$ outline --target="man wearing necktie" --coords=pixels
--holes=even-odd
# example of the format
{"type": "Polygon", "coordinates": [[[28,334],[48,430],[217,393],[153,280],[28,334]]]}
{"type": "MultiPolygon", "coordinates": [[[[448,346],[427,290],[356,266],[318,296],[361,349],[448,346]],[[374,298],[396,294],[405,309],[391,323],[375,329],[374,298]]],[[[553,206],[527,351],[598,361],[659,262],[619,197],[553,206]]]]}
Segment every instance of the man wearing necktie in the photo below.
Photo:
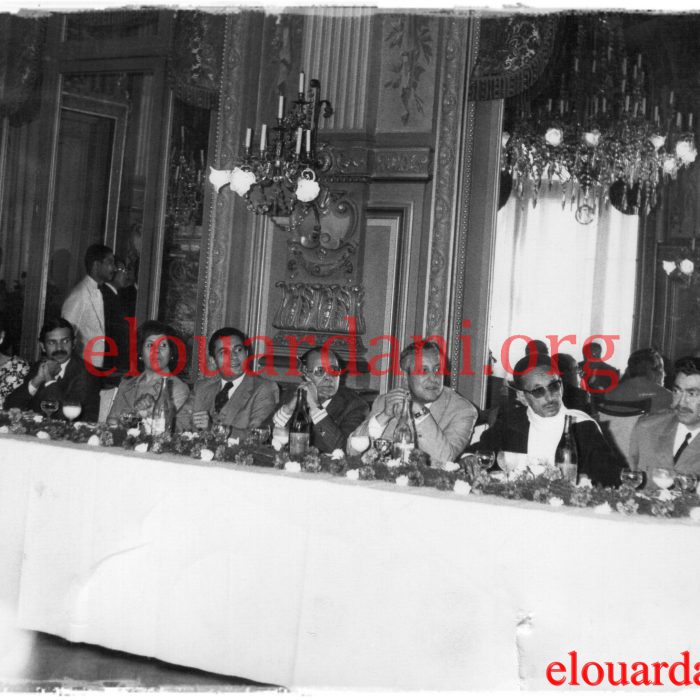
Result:
{"type": "MultiPolygon", "coordinates": [[[[673,401],[670,409],[641,417],[632,432],[630,451],[630,464],[633,469],[639,469],[649,472],[656,467],[664,467],[678,473],[689,473],[700,475],[700,440],[696,438],[700,432],[700,358],[684,357],[676,362],[674,368],[673,401]]],[[[647,482],[649,488],[654,488],[650,477],[647,482]]]]}
{"type": "Polygon", "coordinates": [[[218,371],[215,376],[199,380],[194,387],[193,412],[192,421],[194,428],[207,430],[214,424],[221,424],[231,427],[231,436],[236,437],[244,437],[249,428],[260,427],[272,412],[277,404],[279,393],[277,384],[247,372],[246,360],[250,352],[250,342],[244,332],[232,327],[225,327],[216,331],[209,340],[208,347],[209,354],[213,359],[218,371]]]}

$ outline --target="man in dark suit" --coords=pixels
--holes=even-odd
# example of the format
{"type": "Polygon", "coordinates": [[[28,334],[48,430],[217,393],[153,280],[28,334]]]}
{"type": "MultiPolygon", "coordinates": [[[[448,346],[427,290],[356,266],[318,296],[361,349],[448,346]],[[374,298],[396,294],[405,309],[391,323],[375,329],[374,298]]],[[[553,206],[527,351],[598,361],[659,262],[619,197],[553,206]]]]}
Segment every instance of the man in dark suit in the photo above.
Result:
{"type": "Polygon", "coordinates": [[[578,364],[573,356],[564,353],[560,353],[551,356],[552,367],[561,378],[563,383],[563,403],[566,408],[576,409],[586,413],[591,414],[591,403],[589,393],[580,388],[580,370],[578,364]]]}
{"type": "Polygon", "coordinates": [[[112,357],[107,355],[104,359],[103,369],[108,370],[112,368],[118,370],[104,379],[104,385],[108,386],[118,384],[121,377],[121,373],[128,368],[128,357],[129,327],[126,320],[127,314],[126,308],[119,292],[125,285],[126,267],[123,258],[114,256],[114,274],[112,280],[99,285],[103,297],[105,324],[105,334],[115,342],[117,349],[117,355],[112,357]]]}
{"type": "MultiPolygon", "coordinates": [[[[677,361],[674,367],[673,402],[671,408],[661,412],[640,417],[633,430],[630,447],[630,467],[649,471],[655,467],[663,467],[679,473],[692,473],[700,476],[700,441],[696,438],[700,431],[700,358],[685,357],[677,361]]],[[[647,479],[647,484],[651,483],[651,479],[647,479]]]]}
{"type": "Polygon", "coordinates": [[[565,408],[562,402],[562,381],[553,371],[550,358],[540,356],[535,359],[524,357],[516,364],[513,372],[515,388],[519,399],[523,405],[507,416],[499,416],[494,425],[483,433],[478,443],[469,447],[470,451],[487,450],[527,454],[532,460],[541,460],[553,464],[556,450],[563,433],[565,416],[570,415],[578,421],[573,424],[573,433],[579,457],[579,474],[587,474],[595,484],[606,486],[619,484],[620,466],[611,449],[605,440],[596,422],[583,411],[565,408]]]}
{"type": "Polygon", "coordinates": [[[75,340],[73,326],[64,318],[54,318],[47,320],[42,328],[39,339],[43,355],[42,359],[33,366],[23,384],[12,392],[5,401],[5,409],[16,408],[41,413],[41,402],[47,399],[54,399],[62,402],[67,400],[78,401],[82,407],[81,419],[88,421],[97,421],[99,412],[99,388],[95,377],[88,372],[82,359],[74,354],[75,340]]]}
{"type": "Polygon", "coordinates": [[[208,429],[213,422],[231,427],[231,436],[236,437],[244,437],[249,429],[262,426],[276,406],[279,395],[277,384],[245,371],[245,363],[250,351],[250,339],[241,331],[232,327],[225,327],[216,331],[209,340],[208,351],[219,371],[215,376],[199,380],[195,385],[193,393],[193,408],[192,423],[196,429],[208,429]]]}
{"type": "MultiPolygon", "coordinates": [[[[364,421],[370,407],[354,391],[339,385],[340,362],[338,357],[331,351],[322,354],[321,347],[317,346],[305,352],[299,359],[300,370],[304,378],[302,384],[306,391],[306,397],[313,426],[311,443],[322,452],[331,452],[335,449],[344,449],[349,435],[364,421]]],[[[275,426],[282,427],[287,425],[292,416],[296,401],[296,391],[293,389],[286,392],[272,419],[275,426]]]]}

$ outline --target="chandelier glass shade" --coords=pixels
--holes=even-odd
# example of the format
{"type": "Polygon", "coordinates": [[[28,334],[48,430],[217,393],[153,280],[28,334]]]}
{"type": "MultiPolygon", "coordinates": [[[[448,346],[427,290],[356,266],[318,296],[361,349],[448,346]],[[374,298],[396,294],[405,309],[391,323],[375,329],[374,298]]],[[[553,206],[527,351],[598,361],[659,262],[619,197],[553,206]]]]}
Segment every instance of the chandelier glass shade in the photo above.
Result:
{"type": "Polygon", "coordinates": [[[555,84],[534,89],[509,104],[510,112],[502,138],[501,170],[511,174],[516,191],[520,197],[530,196],[535,205],[543,182],[562,182],[562,206],[569,201],[580,224],[592,223],[600,205],[611,201],[624,213],[648,213],[656,205],[660,186],[694,161],[697,155],[692,112],[681,110],[690,100],[667,85],[655,85],[640,53],[629,57],[625,49],[620,15],[605,15],[580,16],[575,19],[575,40],[568,42],[561,61],[562,71],[555,84]]]}
{"type": "Polygon", "coordinates": [[[303,72],[299,76],[298,96],[291,109],[285,114],[285,97],[279,96],[276,124],[269,130],[267,124],[262,125],[257,143],[253,143],[253,130],[248,127],[241,154],[230,170],[216,170],[211,168],[209,179],[217,190],[227,186],[246,200],[246,207],[254,213],[279,217],[290,217],[290,228],[295,228],[303,219],[307,209],[318,199],[324,187],[320,176],[330,168],[330,159],[322,156],[318,141],[318,125],[320,116],[327,118],[332,115],[333,109],[329,101],[320,99],[320,82],[313,78],[309,83],[309,90],[305,92],[305,76],[303,72]]]}

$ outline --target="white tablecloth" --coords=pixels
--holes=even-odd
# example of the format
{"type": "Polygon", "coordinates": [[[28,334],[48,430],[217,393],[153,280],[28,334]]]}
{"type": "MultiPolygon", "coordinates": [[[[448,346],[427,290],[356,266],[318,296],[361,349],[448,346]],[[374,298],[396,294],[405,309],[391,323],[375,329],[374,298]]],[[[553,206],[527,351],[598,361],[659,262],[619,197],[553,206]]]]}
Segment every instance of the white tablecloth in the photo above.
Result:
{"type": "Polygon", "coordinates": [[[682,649],[695,649],[700,625],[697,554],[700,550],[700,527],[687,521],[659,521],[646,517],[600,516],[584,511],[398,487],[327,476],[295,475],[262,468],[234,469],[182,460],[19,438],[0,437],[0,600],[16,606],[20,626],[192,667],[292,687],[431,689],[546,688],[545,670],[550,661],[566,661],[571,649],[587,660],[677,660],[682,649]]]}

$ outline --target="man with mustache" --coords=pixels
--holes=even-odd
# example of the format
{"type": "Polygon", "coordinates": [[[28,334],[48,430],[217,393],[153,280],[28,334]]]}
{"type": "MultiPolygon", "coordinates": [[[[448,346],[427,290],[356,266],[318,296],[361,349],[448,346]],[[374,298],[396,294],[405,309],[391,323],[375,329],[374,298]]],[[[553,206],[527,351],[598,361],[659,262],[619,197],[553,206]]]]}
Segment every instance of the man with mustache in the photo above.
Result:
{"type": "Polygon", "coordinates": [[[469,447],[470,451],[487,450],[527,454],[529,460],[554,464],[555,453],[564,431],[565,416],[569,415],[576,419],[572,429],[579,459],[578,474],[585,474],[596,484],[607,486],[619,484],[620,465],[597,424],[589,415],[579,410],[566,408],[562,401],[562,380],[552,368],[551,358],[544,356],[528,356],[517,362],[513,372],[515,389],[521,405],[506,416],[499,416],[494,425],[483,433],[478,443],[469,447]]]}
{"type": "MultiPolygon", "coordinates": [[[[633,429],[630,447],[630,465],[632,469],[640,469],[648,472],[655,467],[663,467],[678,473],[692,473],[700,476],[700,440],[696,439],[700,429],[700,358],[685,357],[678,360],[674,366],[674,381],[672,389],[673,397],[671,407],[661,412],[642,416],[633,429]]],[[[651,480],[647,478],[647,484],[652,487],[651,480]]]]}
{"type": "Polygon", "coordinates": [[[75,341],[73,327],[66,319],[60,318],[47,319],[42,328],[39,338],[43,358],[34,364],[23,384],[6,398],[4,409],[17,408],[41,413],[41,402],[48,399],[55,399],[61,403],[66,400],[77,401],[82,405],[81,419],[87,421],[97,421],[99,412],[99,388],[95,378],[87,371],[83,360],[74,353],[75,341]]]}
{"type": "MultiPolygon", "coordinates": [[[[443,385],[443,378],[446,372],[446,364],[439,345],[431,341],[412,343],[403,350],[400,357],[400,368],[407,376],[407,388],[396,388],[376,398],[368,417],[350,436],[368,436],[373,439],[383,437],[391,439],[397,423],[397,412],[401,409],[404,399],[408,397],[415,427],[418,448],[429,455],[433,465],[455,460],[468,444],[477,416],[477,411],[473,405],[453,390],[443,385]]],[[[354,454],[348,441],[348,453],[354,454]]]]}
{"type": "Polygon", "coordinates": [[[277,404],[279,393],[277,384],[247,372],[246,361],[250,351],[250,340],[243,332],[233,327],[225,327],[216,331],[209,340],[208,351],[219,371],[215,376],[202,379],[195,384],[194,390],[192,423],[195,428],[203,430],[209,429],[213,423],[229,426],[233,437],[245,437],[249,429],[262,426],[277,404]]]}
{"type": "MultiPolygon", "coordinates": [[[[313,427],[310,442],[322,452],[331,452],[335,449],[343,449],[350,434],[362,423],[368,412],[368,406],[357,393],[346,387],[339,385],[341,368],[339,358],[333,351],[323,352],[320,345],[307,350],[299,359],[299,364],[303,377],[302,385],[306,391],[306,398],[313,427]]],[[[282,398],[281,404],[273,416],[273,424],[278,427],[285,427],[291,418],[296,404],[296,386],[282,398]]]]}

